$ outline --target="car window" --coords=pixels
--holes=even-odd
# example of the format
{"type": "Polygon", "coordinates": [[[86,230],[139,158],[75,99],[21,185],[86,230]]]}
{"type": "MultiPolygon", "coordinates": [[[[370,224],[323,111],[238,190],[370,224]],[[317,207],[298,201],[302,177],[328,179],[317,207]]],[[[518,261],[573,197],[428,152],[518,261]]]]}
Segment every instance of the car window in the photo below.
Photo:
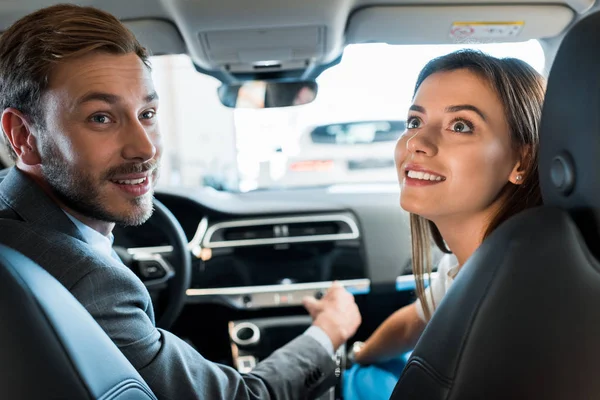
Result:
{"type": "Polygon", "coordinates": [[[269,109],[229,109],[220,104],[216,93],[220,83],[214,78],[198,73],[187,55],[153,57],[153,73],[161,101],[159,116],[165,144],[164,165],[160,184],[191,187],[210,186],[225,190],[250,190],[330,185],[342,183],[376,183],[395,182],[396,178],[393,162],[393,144],[405,127],[405,120],[418,72],[432,58],[463,48],[476,48],[495,56],[520,58],[544,74],[545,58],[540,42],[533,40],[526,42],[497,44],[415,45],[358,44],[347,46],[340,63],[323,72],[317,80],[319,85],[317,99],[310,104],[293,107],[269,109]]]}
{"type": "Polygon", "coordinates": [[[391,121],[382,120],[378,121],[364,121],[336,124],[332,124],[317,126],[311,131],[310,136],[312,143],[321,144],[350,145],[374,143],[380,142],[395,141],[405,129],[406,125],[405,121],[391,121]]]}

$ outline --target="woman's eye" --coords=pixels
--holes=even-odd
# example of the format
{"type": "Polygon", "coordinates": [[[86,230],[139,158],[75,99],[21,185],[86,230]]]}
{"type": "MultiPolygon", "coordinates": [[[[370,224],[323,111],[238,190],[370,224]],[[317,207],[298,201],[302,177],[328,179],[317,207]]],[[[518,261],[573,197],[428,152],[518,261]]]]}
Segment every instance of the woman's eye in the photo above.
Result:
{"type": "Polygon", "coordinates": [[[111,122],[111,120],[108,116],[101,114],[97,115],[95,115],[90,118],[91,122],[97,123],[100,124],[107,124],[111,122]]]}
{"type": "Polygon", "coordinates": [[[473,131],[473,127],[468,123],[465,121],[455,121],[451,126],[451,130],[458,133],[470,133],[473,131]]]}
{"type": "Polygon", "coordinates": [[[414,117],[410,117],[407,122],[407,129],[415,129],[420,127],[420,121],[418,118],[414,117]]]}

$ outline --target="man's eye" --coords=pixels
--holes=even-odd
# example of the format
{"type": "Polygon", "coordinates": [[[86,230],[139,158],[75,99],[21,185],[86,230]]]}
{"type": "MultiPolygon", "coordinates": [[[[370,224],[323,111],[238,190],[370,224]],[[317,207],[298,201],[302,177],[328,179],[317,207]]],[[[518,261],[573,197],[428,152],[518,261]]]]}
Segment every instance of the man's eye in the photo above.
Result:
{"type": "Polygon", "coordinates": [[[144,119],[151,119],[155,117],[156,113],[156,112],[152,110],[149,110],[142,113],[141,116],[144,119]]]}
{"type": "Polygon", "coordinates": [[[95,115],[90,118],[90,121],[95,123],[102,124],[107,124],[111,122],[111,120],[108,116],[100,114],[101,115],[95,115]]]}
{"type": "Polygon", "coordinates": [[[415,117],[412,117],[408,119],[407,124],[407,129],[412,129],[419,128],[420,126],[420,121],[419,119],[415,117]]]}
{"type": "Polygon", "coordinates": [[[458,133],[470,133],[474,130],[473,129],[471,125],[465,121],[455,121],[451,126],[451,130],[458,133]]]}

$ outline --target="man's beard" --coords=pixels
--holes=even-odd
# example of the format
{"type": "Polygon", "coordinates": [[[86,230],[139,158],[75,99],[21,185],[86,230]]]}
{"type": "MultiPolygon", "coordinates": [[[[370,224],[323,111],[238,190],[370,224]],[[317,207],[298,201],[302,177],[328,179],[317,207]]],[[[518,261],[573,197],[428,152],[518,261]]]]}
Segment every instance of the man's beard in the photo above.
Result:
{"type": "Polygon", "coordinates": [[[158,175],[157,160],[152,160],[144,163],[126,164],[111,168],[104,172],[101,177],[96,178],[86,171],[79,170],[64,159],[56,146],[49,137],[42,141],[40,152],[42,157],[42,173],[56,196],[64,205],[86,217],[101,221],[109,222],[127,226],[139,226],[149,219],[153,211],[153,197],[152,192],[130,200],[131,207],[123,213],[109,210],[106,206],[106,196],[102,196],[100,189],[103,182],[109,182],[111,178],[120,175],[154,171],[147,179],[152,179],[152,184],[158,175]]]}

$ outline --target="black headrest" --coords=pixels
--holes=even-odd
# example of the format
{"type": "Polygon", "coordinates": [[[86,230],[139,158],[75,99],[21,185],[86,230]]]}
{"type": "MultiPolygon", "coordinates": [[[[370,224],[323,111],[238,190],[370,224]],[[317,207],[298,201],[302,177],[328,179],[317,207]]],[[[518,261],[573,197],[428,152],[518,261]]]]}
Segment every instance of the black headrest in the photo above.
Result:
{"type": "Polygon", "coordinates": [[[550,73],[541,124],[540,137],[540,178],[543,197],[546,205],[557,206],[569,212],[586,238],[588,244],[592,250],[598,245],[598,228],[600,220],[600,53],[598,44],[600,40],[600,13],[595,13],[578,22],[566,35],[561,44],[550,73]]]}
{"type": "Polygon", "coordinates": [[[2,399],[56,399],[151,400],[156,398],[138,373],[90,315],[64,287],[43,269],[21,254],[5,246],[0,244],[0,357],[0,391],[2,399]]]}

